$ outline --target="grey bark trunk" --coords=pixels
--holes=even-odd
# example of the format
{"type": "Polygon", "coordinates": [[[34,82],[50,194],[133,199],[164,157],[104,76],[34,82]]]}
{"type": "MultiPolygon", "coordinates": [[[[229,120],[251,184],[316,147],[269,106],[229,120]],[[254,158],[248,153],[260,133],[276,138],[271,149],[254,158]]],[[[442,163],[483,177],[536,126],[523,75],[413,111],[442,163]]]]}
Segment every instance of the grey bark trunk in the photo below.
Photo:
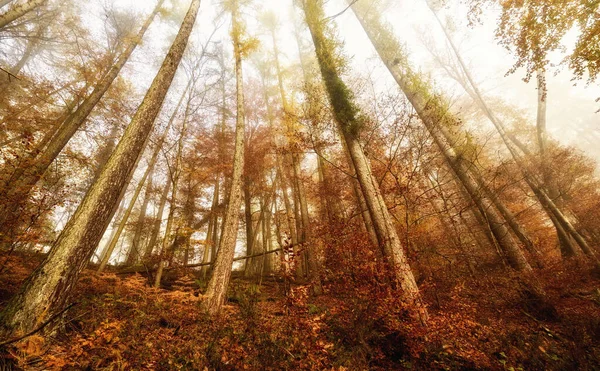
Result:
{"type": "Polygon", "coordinates": [[[368,161],[358,140],[357,133],[360,123],[357,117],[358,110],[349,96],[349,90],[339,76],[335,65],[331,47],[331,41],[325,37],[323,29],[323,18],[322,1],[318,0],[309,1],[303,0],[303,6],[307,21],[312,37],[322,77],[328,92],[334,115],[345,140],[361,186],[381,248],[402,290],[406,300],[416,308],[423,322],[427,320],[427,313],[420,296],[419,290],[405,255],[404,251],[388,210],[385,204],[377,183],[372,174],[368,161]]]}
{"type": "Polygon", "coordinates": [[[147,19],[135,38],[128,44],[115,63],[99,82],[91,93],[78,107],[74,112],[68,115],[58,128],[51,140],[41,153],[33,153],[28,160],[30,163],[14,174],[2,190],[6,195],[4,204],[0,206],[0,236],[17,227],[19,212],[35,185],[43,175],[71,138],[83,124],[89,115],[111,85],[139,43],[161,7],[164,0],[160,0],[152,13],[147,19]]]}
{"type": "Polygon", "coordinates": [[[30,276],[16,295],[9,301],[0,315],[0,321],[3,325],[5,332],[12,333],[31,331],[52,316],[60,312],[67,302],[81,270],[85,267],[112,217],[119,201],[119,195],[126,184],[154,126],[154,120],[158,114],[184,52],[196,18],[201,0],[193,0],[175,39],[148,91],[121,140],[103,170],[98,180],[91,188],[73,216],[67,224],[46,259],[30,276]]]}
{"type": "Polygon", "coordinates": [[[236,123],[235,146],[233,164],[233,172],[229,197],[223,222],[223,230],[211,277],[208,284],[203,305],[204,310],[210,315],[216,315],[225,301],[226,293],[230,280],[239,224],[239,214],[243,197],[242,193],[244,161],[245,119],[242,68],[241,34],[242,30],[237,0],[235,0],[232,12],[232,32],[235,62],[236,92],[237,101],[236,106],[236,123]]]}
{"type": "MultiPolygon", "coordinates": [[[[2,30],[13,22],[47,2],[47,0],[28,0],[28,1],[16,4],[10,8],[0,15],[0,30],[2,30]]],[[[8,4],[9,1],[4,4],[4,5],[8,4]]]]}
{"type": "Polygon", "coordinates": [[[513,239],[501,217],[497,214],[489,200],[482,196],[478,184],[469,174],[469,166],[463,161],[462,156],[452,148],[451,137],[443,128],[453,127],[456,120],[448,112],[440,98],[432,95],[429,91],[429,87],[423,82],[420,76],[411,70],[399,44],[395,38],[380,22],[377,15],[358,3],[354,3],[353,10],[384,63],[414,108],[437,145],[442,152],[447,162],[481,212],[486,217],[493,235],[505,254],[511,266],[518,270],[530,271],[531,267],[519,247],[513,239]]]}

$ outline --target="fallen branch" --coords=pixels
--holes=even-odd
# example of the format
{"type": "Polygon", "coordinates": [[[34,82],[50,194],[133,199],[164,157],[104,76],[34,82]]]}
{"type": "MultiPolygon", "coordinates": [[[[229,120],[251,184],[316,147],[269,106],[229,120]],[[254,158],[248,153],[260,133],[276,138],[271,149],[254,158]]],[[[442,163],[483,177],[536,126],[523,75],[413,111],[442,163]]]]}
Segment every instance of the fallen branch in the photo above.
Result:
{"type": "MultiPolygon", "coordinates": [[[[234,258],[233,261],[237,261],[244,260],[252,258],[259,257],[270,254],[279,252],[283,250],[283,248],[278,248],[273,250],[258,253],[246,256],[234,258]]],[[[127,268],[123,270],[116,272],[117,274],[140,273],[146,271],[147,273],[155,271],[158,268],[148,269],[144,269],[144,267],[134,267],[132,268],[127,268]]],[[[206,263],[198,263],[176,266],[164,268],[164,270],[171,270],[185,268],[192,268],[196,267],[209,266],[213,264],[211,261],[206,263]]]]}

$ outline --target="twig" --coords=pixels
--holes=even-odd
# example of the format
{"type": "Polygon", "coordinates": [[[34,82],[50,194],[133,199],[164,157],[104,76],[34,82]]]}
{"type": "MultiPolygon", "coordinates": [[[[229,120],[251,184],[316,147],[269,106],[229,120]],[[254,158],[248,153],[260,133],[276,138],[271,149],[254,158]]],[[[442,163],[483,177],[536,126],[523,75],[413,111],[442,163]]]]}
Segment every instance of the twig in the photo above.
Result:
{"type": "Polygon", "coordinates": [[[538,323],[538,324],[542,322],[530,314],[523,310],[521,310],[521,312],[538,323]]]}
{"type": "Polygon", "coordinates": [[[19,80],[21,79],[9,71],[5,69],[0,67],[0,70],[6,73],[9,77],[9,82],[11,77],[12,77],[17,80],[19,80]]]}
{"type": "Polygon", "coordinates": [[[351,2],[345,9],[338,13],[332,16],[327,17],[323,20],[325,21],[328,20],[333,19],[343,14],[355,4],[359,0],[355,0],[351,2]]]}
{"type": "Polygon", "coordinates": [[[71,308],[78,304],[75,302],[69,305],[56,314],[51,317],[41,325],[37,328],[22,336],[1,342],[0,343],[0,347],[17,342],[30,336],[31,336],[45,328],[46,326],[64,313],[71,308]]]}

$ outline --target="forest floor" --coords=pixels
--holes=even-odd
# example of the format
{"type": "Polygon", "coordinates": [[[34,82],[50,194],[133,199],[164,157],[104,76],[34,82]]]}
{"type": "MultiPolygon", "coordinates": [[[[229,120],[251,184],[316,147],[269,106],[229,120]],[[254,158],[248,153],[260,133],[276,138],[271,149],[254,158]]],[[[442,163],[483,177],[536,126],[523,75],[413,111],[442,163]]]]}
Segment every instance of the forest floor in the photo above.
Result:
{"type": "MultiPolygon", "coordinates": [[[[548,267],[536,273],[555,309],[546,307],[517,280],[500,271],[467,278],[446,279],[444,285],[421,284],[431,314],[427,327],[400,318],[394,327],[369,302],[338,294],[333,283],[325,282],[326,294],[315,298],[308,296],[308,286],[292,285],[292,295],[283,295],[283,283],[270,277],[259,284],[239,278],[233,280],[228,300],[220,317],[210,321],[199,309],[201,283],[190,274],[170,275],[166,289],[153,289],[148,284],[148,279],[139,274],[96,273],[90,269],[84,272],[72,301],[75,305],[62,317],[58,335],[48,338],[35,334],[22,341],[0,349],[0,370],[22,369],[29,370],[337,370],[371,369],[380,370],[402,369],[425,370],[600,370],[600,277],[585,266],[572,264],[548,267]]],[[[40,261],[41,257],[15,254],[1,257],[0,288],[0,308],[15,293],[21,283],[40,261]]]]}

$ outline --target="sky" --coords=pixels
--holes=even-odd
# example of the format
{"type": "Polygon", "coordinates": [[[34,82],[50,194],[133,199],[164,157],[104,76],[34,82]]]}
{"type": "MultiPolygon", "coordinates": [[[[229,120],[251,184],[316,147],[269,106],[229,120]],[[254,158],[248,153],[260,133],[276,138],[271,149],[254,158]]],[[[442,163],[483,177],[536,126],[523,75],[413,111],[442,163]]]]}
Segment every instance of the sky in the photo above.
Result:
{"type": "MultiPolygon", "coordinates": [[[[513,57],[496,42],[494,35],[496,13],[492,13],[483,18],[483,25],[470,28],[466,26],[466,9],[455,0],[450,0],[451,7],[440,10],[442,19],[450,18],[458,31],[455,39],[463,56],[485,95],[491,97],[500,97],[525,112],[528,119],[527,125],[535,125],[535,114],[537,107],[537,93],[534,81],[527,83],[523,82],[524,71],[518,70],[514,74],[506,76],[514,61],[513,57]]],[[[600,161],[600,146],[595,145],[600,139],[600,113],[596,113],[600,106],[594,99],[600,97],[599,85],[587,86],[582,82],[574,85],[570,72],[565,69],[557,75],[548,74],[548,130],[551,136],[565,145],[574,145],[596,161],[600,161]]],[[[461,88],[442,73],[434,64],[431,56],[422,43],[422,38],[431,38],[440,48],[446,45],[440,28],[424,0],[392,0],[390,9],[383,16],[394,27],[396,34],[409,51],[413,68],[431,77],[435,87],[452,98],[463,94],[461,88]]],[[[174,12],[173,23],[155,22],[145,37],[142,45],[133,55],[125,70],[136,83],[136,87],[141,99],[157,70],[188,5],[190,0],[167,0],[166,4],[180,10],[174,12]]],[[[382,93],[397,88],[395,83],[377,56],[371,44],[350,9],[334,19],[339,37],[344,43],[345,54],[350,58],[352,73],[368,74],[382,93]]],[[[243,14],[250,33],[261,32],[257,26],[256,15],[265,10],[273,10],[281,21],[282,27],[277,36],[282,55],[282,65],[297,64],[299,60],[290,14],[292,0],[254,0],[254,4],[243,14]]],[[[157,1],[141,0],[94,0],[87,9],[90,19],[90,28],[100,27],[101,21],[97,17],[100,4],[113,2],[119,8],[137,12],[140,20],[151,11],[157,1]]],[[[204,44],[214,29],[214,20],[220,0],[203,0],[191,41],[197,45],[204,44]]],[[[229,18],[224,18],[213,40],[224,40],[226,46],[230,48],[229,33],[229,18]]],[[[326,6],[326,14],[330,16],[339,13],[347,7],[345,0],[328,0],[326,6]]],[[[181,72],[169,94],[171,100],[178,95],[184,84],[181,72]]],[[[490,123],[482,123],[482,130],[493,131],[490,123]]],[[[563,56],[555,54],[552,61],[558,64],[563,56]]],[[[252,76],[251,68],[246,67],[246,76],[252,76]]],[[[263,46],[268,51],[271,47],[270,43],[263,46]]],[[[455,106],[456,111],[460,114],[461,106],[455,106]]]]}
{"type": "MultiPolygon", "coordinates": [[[[485,94],[491,96],[498,96],[526,112],[533,126],[537,103],[537,93],[534,81],[527,83],[523,82],[524,70],[518,70],[513,74],[505,76],[515,60],[508,52],[498,45],[494,37],[497,14],[490,12],[483,19],[483,25],[470,28],[466,26],[466,9],[456,0],[449,0],[450,7],[441,10],[442,20],[449,16],[459,31],[455,40],[485,94]]],[[[600,139],[600,114],[596,113],[600,106],[594,99],[600,97],[600,85],[586,86],[585,82],[573,83],[571,72],[564,68],[559,74],[548,74],[548,130],[552,137],[567,145],[574,145],[596,160],[600,161],[600,148],[594,144],[600,139]]],[[[399,38],[407,47],[411,54],[411,60],[414,68],[431,75],[436,85],[452,96],[462,94],[461,90],[435,67],[428,52],[421,44],[422,35],[434,39],[437,45],[444,47],[443,35],[424,0],[394,0],[384,16],[394,27],[399,38]]],[[[388,89],[394,84],[390,76],[376,56],[375,52],[352,12],[348,10],[334,19],[338,27],[339,36],[345,43],[344,48],[347,56],[351,58],[354,72],[368,70],[379,83],[382,89],[388,89]]],[[[254,0],[254,5],[245,14],[245,19],[251,30],[258,12],[269,9],[275,12],[282,21],[282,30],[278,35],[281,47],[289,62],[296,63],[297,59],[296,43],[291,33],[290,11],[292,0],[254,0]]],[[[204,40],[212,31],[212,20],[220,0],[204,0],[201,5],[200,16],[196,23],[195,34],[198,40],[204,40]]],[[[126,9],[135,9],[143,14],[149,12],[156,2],[145,0],[115,0],[117,5],[126,9]]],[[[326,6],[326,13],[333,16],[347,7],[345,0],[328,0],[326,6]]],[[[229,24],[227,20],[214,38],[227,38],[229,24]]],[[[554,53],[550,62],[559,63],[562,57],[559,53],[554,53]]],[[[178,0],[180,9],[187,8],[188,0],[178,0]]],[[[140,89],[145,89],[144,84],[140,84],[140,89]]],[[[145,77],[149,75],[145,66],[145,77]]]]}

